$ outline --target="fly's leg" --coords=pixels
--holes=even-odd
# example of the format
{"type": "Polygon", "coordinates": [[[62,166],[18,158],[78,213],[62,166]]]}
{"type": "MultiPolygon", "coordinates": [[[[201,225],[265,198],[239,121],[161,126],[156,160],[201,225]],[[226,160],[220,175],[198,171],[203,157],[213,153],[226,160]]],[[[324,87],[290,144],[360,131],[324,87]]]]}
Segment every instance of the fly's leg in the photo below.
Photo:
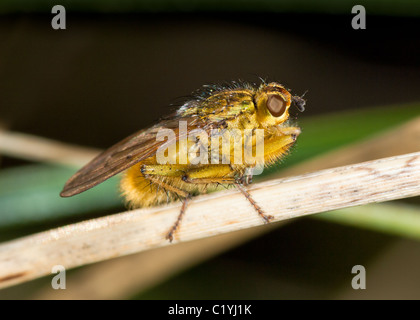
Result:
{"type": "Polygon", "coordinates": [[[290,127],[288,128],[282,128],[279,135],[271,135],[265,138],[264,143],[264,160],[270,162],[270,158],[278,159],[287,153],[290,148],[295,142],[297,137],[300,133],[300,129],[296,127],[290,127]]]}
{"type": "Polygon", "coordinates": [[[252,197],[248,191],[243,187],[243,182],[249,182],[248,178],[240,178],[238,179],[234,178],[235,172],[228,164],[227,166],[221,165],[210,165],[208,166],[189,171],[182,177],[183,181],[188,183],[201,184],[218,183],[223,184],[230,184],[235,186],[245,197],[251,204],[258,214],[264,221],[266,223],[270,222],[274,217],[266,214],[252,197]],[[222,171],[225,175],[224,177],[220,177],[222,171]]]}
{"type": "Polygon", "coordinates": [[[235,185],[238,190],[244,195],[254,208],[257,212],[259,216],[263,219],[265,223],[269,223],[274,217],[270,215],[266,215],[259,205],[257,203],[252,197],[246,189],[245,191],[245,189],[240,182],[236,181],[235,180],[235,185]]]}
{"type": "Polygon", "coordinates": [[[172,164],[150,164],[146,164],[141,167],[141,172],[143,175],[154,176],[176,177],[180,177],[184,174],[187,167],[186,165],[172,164]]]}
{"type": "Polygon", "coordinates": [[[178,216],[175,222],[167,233],[165,238],[171,242],[173,241],[173,237],[177,230],[186,211],[187,205],[191,198],[191,194],[183,190],[162,181],[159,176],[168,176],[181,176],[182,172],[180,167],[177,166],[171,167],[171,165],[144,165],[141,169],[143,176],[148,180],[156,184],[164,189],[164,190],[172,192],[176,194],[183,199],[182,207],[178,216]]]}
{"type": "Polygon", "coordinates": [[[170,184],[166,183],[157,177],[152,175],[147,174],[143,174],[145,179],[149,180],[151,182],[156,184],[161,187],[165,190],[172,192],[183,198],[185,198],[189,196],[190,195],[188,192],[173,186],[170,184]]]}
{"type": "Polygon", "coordinates": [[[184,198],[182,206],[179,214],[176,221],[175,222],[167,234],[165,238],[171,242],[173,241],[173,236],[176,231],[177,230],[186,211],[186,209],[188,204],[191,199],[191,195],[188,195],[188,196],[184,198]]]}
{"type": "Polygon", "coordinates": [[[196,184],[234,184],[235,180],[234,176],[236,172],[228,165],[207,165],[199,167],[192,169],[190,169],[182,176],[182,180],[187,183],[196,184]]]}

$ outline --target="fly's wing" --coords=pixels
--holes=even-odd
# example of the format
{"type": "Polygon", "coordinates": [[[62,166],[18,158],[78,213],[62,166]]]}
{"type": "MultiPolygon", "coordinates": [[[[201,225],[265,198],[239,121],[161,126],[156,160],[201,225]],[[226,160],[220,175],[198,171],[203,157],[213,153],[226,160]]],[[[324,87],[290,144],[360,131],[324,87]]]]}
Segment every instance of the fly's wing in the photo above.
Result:
{"type": "Polygon", "coordinates": [[[100,154],[90,162],[82,168],[67,181],[60,195],[63,197],[69,197],[85,191],[97,185],[111,177],[134,165],[140,161],[155,155],[159,147],[165,143],[169,145],[185,137],[181,137],[178,129],[179,121],[184,120],[188,122],[194,127],[199,127],[196,120],[177,118],[179,119],[167,119],[148,129],[142,130],[126,138],[100,154]],[[174,130],[176,139],[161,141],[156,141],[156,136],[159,130],[165,128],[174,130]]]}

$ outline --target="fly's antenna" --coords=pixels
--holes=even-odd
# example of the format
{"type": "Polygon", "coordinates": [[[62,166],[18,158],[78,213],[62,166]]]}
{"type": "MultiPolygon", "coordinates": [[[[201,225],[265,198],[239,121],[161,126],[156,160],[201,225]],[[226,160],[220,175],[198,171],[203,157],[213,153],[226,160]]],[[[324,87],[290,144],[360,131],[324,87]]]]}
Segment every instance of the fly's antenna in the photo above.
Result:
{"type": "Polygon", "coordinates": [[[267,83],[266,79],[265,79],[260,76],[258,77],[262,84],[266,85],[267,83]]]}
{"type": "Polygon", "coordinates": [[[305,109],[306,100],[304,99],[303,98],[308,91],[306,90],[300,97],[298,96],[293,96],[292,99],[293,103],[296,105],[297,109],[301,112],[303,112],[305,109]]]}

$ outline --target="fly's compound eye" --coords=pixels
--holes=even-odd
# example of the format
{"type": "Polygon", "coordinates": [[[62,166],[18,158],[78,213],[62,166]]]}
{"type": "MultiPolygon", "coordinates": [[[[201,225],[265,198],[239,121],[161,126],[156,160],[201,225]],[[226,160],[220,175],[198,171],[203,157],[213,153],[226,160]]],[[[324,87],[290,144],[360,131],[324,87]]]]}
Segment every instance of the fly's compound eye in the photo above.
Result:
{"type": "Polygon", "coordinates": [[[287,103],[281,96],[277,95],[270,95],[267,100],[267,107],[272,116],[277,117],[279,117],[283,115],[287,109],[287,103]]]}

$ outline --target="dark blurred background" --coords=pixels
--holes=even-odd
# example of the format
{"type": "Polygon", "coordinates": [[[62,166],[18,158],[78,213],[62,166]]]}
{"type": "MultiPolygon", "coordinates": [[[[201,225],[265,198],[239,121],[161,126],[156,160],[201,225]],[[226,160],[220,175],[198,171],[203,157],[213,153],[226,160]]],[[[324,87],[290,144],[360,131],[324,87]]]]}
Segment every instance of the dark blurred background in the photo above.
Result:
{"type": "Polygon", "coordinates": [[[308,106],[304,116],[339,110],[416,101],[420,100],[420,49],[418,31],[419,19],[414,17],[393,17],[368,14],[366,30],[353,30],[351,26],[352,13],[349,5],[347,14],[311,14],[259,12],[200,12],[94,14],[67,11],[67,30],[53,30],[51,24],[52,14],[9,14],[0,18],[0,118],[10,129],[28,132],[65,141],[104,148],[169,112],[168,106],[204,84],[241,79],[259,83],[258,77],[280,82],[297,94],[307,91],[308,106]]]}
{"type": "MultiPolygon", "coordinates": [[[[0,8],[0,123],[5,128],[81,145],[105,148],[170,112],[171,106],[204,84],[241,79],[257,83],[260,77],[281,83],[299,95],[307,90],[307,109],[299,118],[311,117],[333,112],[420,101],[420,11],[418,1],[384,1],[382,5],[374,1],[332,3],[328,0],[314,3],[307,1],[248,1],[243,4],[233,1],[222,2],[160,1],[153,5],[148,2],[108,1],[86,4],[75,2],[56,3],[43,1],[21,2],[4,1],[0,8]],[[51,26],[51,7],[61,3],[67,10],[66,30],[53,30],[51,26]],[[366,30],[352,30],[352,6],[363,3],[367,11],[366,30]]],[[[199,266],[138,297],[143,298],[329,298],[331,293],[351,278],[350,269],[352,265],[366,263],[396,239],[392,236],[326,222],[303,219],[290,224],[259,239],[199,266]],[[268,252],[262,249],[273,243],[268,252]],[[207,285],[208,291],[198,291],[207,285]]],[[[27,164],[21,160],[3,157],[1,168],[27,164]]],[[[415,293],[407,297],[420,297],[419,291],[415,293]]]]}

